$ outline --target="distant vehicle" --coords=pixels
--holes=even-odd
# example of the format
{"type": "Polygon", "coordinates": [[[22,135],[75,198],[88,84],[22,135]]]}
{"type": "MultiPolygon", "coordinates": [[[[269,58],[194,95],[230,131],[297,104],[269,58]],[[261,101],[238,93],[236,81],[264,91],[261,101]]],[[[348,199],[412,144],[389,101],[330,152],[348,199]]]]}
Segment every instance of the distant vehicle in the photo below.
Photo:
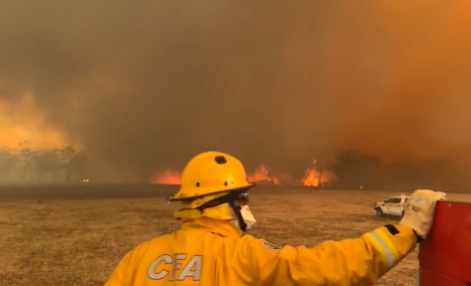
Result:
{"type": "Polygon", "coordinates": [[[398,195],[400,196],[393,196],[381,202],[377,202],[374,204],[374,208],[377,217],[382,217],[385,215],[399,216],[403,216],[404,214],[404,208],[405,204],[409,198],[411,196],[402,195],[398,195]]]}

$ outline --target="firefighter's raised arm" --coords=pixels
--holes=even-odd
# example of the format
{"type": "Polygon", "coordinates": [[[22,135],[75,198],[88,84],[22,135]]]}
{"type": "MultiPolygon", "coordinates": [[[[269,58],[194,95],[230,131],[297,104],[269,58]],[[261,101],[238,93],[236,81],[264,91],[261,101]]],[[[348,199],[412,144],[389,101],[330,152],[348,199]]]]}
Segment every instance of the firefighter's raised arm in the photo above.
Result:
{"type": "Polygon", "coordinates": [[[390,225],[376,229],[359,238],[339,241],[326,241],[312,248],[286,246],[282,248],[275,247],[266,241],[247,236],[240,241],[249,244],[247,255],[250,255],[251,266],[257,269],[259,275],[255,280],[257,285],[330,285],[334,286],[365,285],[371,285],[379,278],[400,261],[416,246],[416,236],[410,227],[395,225],[390,225]]]}
{"type": "Polygon", "coordinates": [[[371,285],[404,258],[415,248],[417,241],[426,238],[431,228],[436,201],[445,197],[444,193],[422,190],[417,190],[411,197],[406,206],[405,216],[398,225],[386,225],[365,234],[358,238],[339,241],[326,241],[312,248],[286,246],[280,249],[263,240],[248,236],[243,237],[238,247],[241,253],[238,262],[251,268],[251,273],[258,273],[254,279],[255,285],[284,285],[351,286],[371,285]]]}

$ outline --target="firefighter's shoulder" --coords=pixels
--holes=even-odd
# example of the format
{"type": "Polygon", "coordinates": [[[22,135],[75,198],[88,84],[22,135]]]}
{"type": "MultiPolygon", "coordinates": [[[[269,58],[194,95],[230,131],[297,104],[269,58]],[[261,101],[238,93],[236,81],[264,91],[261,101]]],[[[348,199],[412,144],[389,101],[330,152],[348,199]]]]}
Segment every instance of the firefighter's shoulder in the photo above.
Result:
{"type": "MultiPolygon", "coordinates": [[[[262,238],[257,238],[251,235],[247,234],[240,239],[240,243],[238,244],[245,245],[250,245],[251,249],[256,249],[260,251],[268,252],[270,253],[271,252],[275,253],[284,250],[293,248],[292,246],[279,244],[275,243],[272,241],[268,239],[262,238]]],[[[257,252],[253,252],[254,255],[257,252]]]]}

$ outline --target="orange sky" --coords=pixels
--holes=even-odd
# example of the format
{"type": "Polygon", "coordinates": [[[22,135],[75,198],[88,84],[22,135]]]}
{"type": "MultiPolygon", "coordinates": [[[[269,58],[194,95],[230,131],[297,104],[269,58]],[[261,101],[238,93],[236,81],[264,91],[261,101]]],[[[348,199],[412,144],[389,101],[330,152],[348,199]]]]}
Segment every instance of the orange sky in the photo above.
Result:
{"type": "Polygon", "coordinates": [[[12,102],[0,101],[0,148],[18,148],[20,144],[33,149],[42,149],[59,147],[67,143],[66,135],[58,129],[51,126],[45,119],[46,114],[38,108],[35,102],[35,98],[31,93],[25,92],[18,101],[12,102]]]}

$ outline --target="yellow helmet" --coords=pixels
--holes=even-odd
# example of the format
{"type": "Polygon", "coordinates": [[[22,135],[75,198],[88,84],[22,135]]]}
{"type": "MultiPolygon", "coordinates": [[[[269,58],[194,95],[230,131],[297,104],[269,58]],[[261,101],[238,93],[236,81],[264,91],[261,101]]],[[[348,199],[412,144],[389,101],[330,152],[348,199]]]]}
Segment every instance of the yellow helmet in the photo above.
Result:
{"type": "Polygon", "coordinates": [[[248,182],[245,169],[240,161],[236,158],[230,155],[221,152],[211,151],[198,154],[189,161],[182,172],[180,190],[167,200],[172,201],[193,200],[201,197],[208,196],[246,189],[253,187],[255,183],[248,182]]]}

